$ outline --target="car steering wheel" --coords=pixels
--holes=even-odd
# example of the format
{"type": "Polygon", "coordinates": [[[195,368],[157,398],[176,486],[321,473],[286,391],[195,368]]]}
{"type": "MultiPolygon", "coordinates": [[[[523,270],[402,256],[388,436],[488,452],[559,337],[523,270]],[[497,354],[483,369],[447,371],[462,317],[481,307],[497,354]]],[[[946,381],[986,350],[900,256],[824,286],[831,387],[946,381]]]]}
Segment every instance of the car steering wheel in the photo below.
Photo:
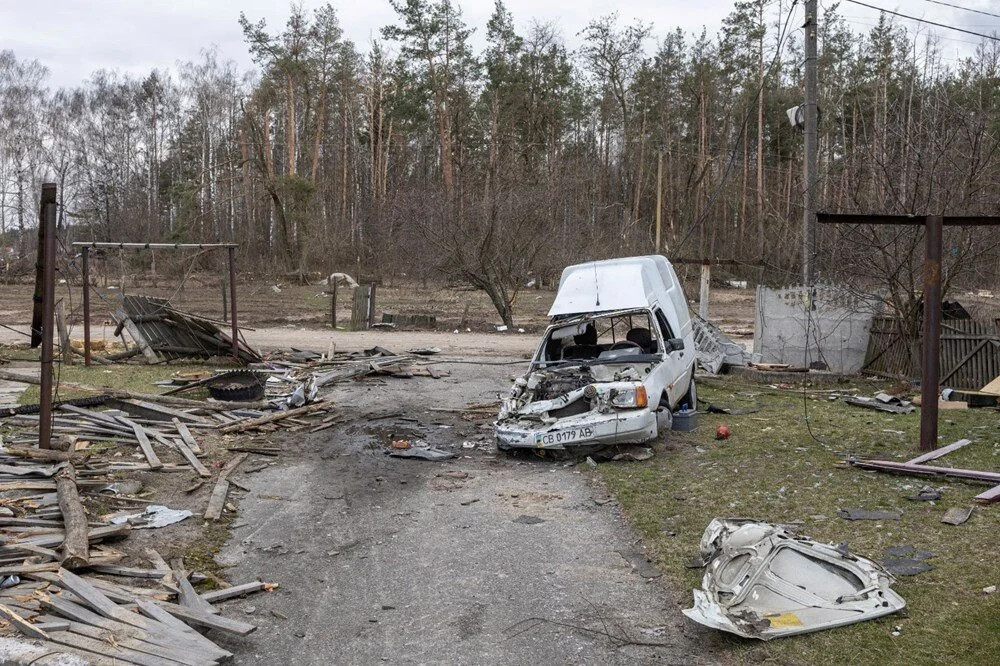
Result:
{"type": "Polygon", "coordinates": [[[629,341],[620,341],[620,342],[613,343],[609,350],[616,350],[630,348],[642,349],[639,344],[629,341]]]}

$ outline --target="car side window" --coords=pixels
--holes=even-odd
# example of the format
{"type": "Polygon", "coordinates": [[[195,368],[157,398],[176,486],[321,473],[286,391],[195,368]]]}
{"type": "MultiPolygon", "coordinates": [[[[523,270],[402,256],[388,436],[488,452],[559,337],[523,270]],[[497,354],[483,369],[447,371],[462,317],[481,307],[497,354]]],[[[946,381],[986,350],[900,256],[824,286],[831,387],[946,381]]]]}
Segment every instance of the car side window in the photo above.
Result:
{"type": "Polygon", "coordinates": [[[663,335],[664,340],[676,338],[663,312],[658,307],[655,311],[655,315],[663,335]]]}

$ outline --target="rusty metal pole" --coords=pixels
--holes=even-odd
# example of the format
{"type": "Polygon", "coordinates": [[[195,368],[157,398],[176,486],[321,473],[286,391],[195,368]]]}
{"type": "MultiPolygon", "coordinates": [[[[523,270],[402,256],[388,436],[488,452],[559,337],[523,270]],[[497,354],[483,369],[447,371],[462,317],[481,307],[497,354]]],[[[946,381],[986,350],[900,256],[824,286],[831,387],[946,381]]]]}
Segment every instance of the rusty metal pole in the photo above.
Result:
{"type": "Polygon", "coordinates": [[[941,216],[926,216],[925,223],[925,245],[923,311],[921,394],[920,451],[931,451],[937,448],[940,359],[942,235],[943,220],[941,216]]]}
{"type": "Polygon", "coordinates": [[[232,352],[235,360],[239,361],[239,352],[237,314],[236,287],[235,252],[235,247],[228,247],[229,277],[230,303],[230,317],[232,341],[232,352]]]}
{"type": "Polygon", "coordinates": [[[82,264],[83,296],[82,300],[83,314],[84,340],[84,352],[85,366],[90,367],[92,362],[91,351],[90,305],[89,292],[89,248],[83,246],[82,251],[82,264]]]}
{"type": "Polygon", "coordinates": [[[40,239],[43,244],[42,259],[43,286],[42,293],[40,404],[39,435],[39,449],[51,449],[52,415],[52,383],[54,311],[56,209],[57,189],[55,183],[44,183],[42,189],[40,219],[41,230],[40,239]]]}

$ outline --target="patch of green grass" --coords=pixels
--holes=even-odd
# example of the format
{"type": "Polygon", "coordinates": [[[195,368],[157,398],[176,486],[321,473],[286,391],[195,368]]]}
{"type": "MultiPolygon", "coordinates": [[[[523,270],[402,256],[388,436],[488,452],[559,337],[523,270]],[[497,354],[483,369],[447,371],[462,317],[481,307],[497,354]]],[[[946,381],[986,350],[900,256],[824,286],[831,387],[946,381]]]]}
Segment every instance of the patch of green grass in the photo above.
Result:
{"type": "MultiPolygon", "coordinates": [[[[64,367],[56,363],[53,368],[53,381],[60,384],[58,394],[55,399],[60,400],[90,396],[94,393],[75,389],[61,385],[71,383],[148,393],[160,393],[164,391],[163,387],[156,386],[154,382],[168,379],[174,372],[194,372],[206,370],[207,366],[186,364],[155,365],[123,364],[109,366],[101,365],[93,365],[89,368],[81,364],[64,367]]],[[[19,398],[20,404],[33,404],[39,401],[40,394],[38,385],[31,385],[19,398]]]]}
{"type": "MultiPolygon", "coordinates": [[[[939,522],[948,507],[971,505],[972,498],[989,486],[937,478],[923,478],[864,471],[839,464],[847,454],[878,455],[902,461],[918,455],[919,413],[895,415],[852,407],[818,393],[803,400],[803,394],[712,380],[699,385],[701,399],[732,408],[760,407],[759,413],[747,415],[698,414],[699,426],[693,433],[671,433],[671,449],[644,464],[616,463],[601,465],[598,472],[646,540],[650,552],[670,582],[680,589],[700,586],[702,571],[684,567],[696,553],[704,528],[713,517],[749,517],[780,523],[803,521],[799,531],[820,541],[848,543],[852,552],[878,560],[886,547],[908,544],[938,554],[931,562],[937,569],[912,577],[899,577],[894,587],[908,603],[908,613],[798,637],[761,642],[720,635],[717,643],[742,663],[927,664],[933,663],[1000,664],[1000,593],[984,595],[982,588],[1000,583],[996,533],[1000,523],[1000,506],[978,506],[967,523],[956,527],[939,522]],[[837,517],[838,508],[896,509],[903,513],[900,521],[847,521],[837,517]],[[943,498],[935,504],[905,499],[925,484],[941,489],[943,498]],[[725,442],[714,441],[715,427],[725,422],[733,433],[725,442]],[[901,636],[891,636],[893,626],[901,627],[901,636]]],[[[1000,471],[997,412],[986,408],[958,412],[941,412],[940,444],[968,437],[974,443],[935,462],[940,465],[1000,471]]]]}
{"type": "Polygon", "coordinates": [[[37,348],[33,349],[26,344],[16,344],[0,345],[0,359],[8,361],[38,361],[40,357],[40,349],[37,348]]]}
{"type": "Polygon", "coordinates": [[[184,552],[184,561],[187,568],[193,571],[209,572],[220,576],[223,568],[214,558],[224,546],[230,537],[234,515],[224,512],[222,518],[218,521],[208,521],[202,529],[199,537],[187,545],[184,552]]]}

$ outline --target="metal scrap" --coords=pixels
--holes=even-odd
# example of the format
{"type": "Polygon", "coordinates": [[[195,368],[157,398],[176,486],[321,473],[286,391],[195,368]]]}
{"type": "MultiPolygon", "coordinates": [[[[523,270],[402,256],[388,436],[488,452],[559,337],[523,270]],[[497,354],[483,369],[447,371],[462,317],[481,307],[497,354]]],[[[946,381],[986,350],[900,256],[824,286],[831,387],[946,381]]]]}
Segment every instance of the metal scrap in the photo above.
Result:
{"type": "Polygon", "coordinates": [[[857,396],[847,399],[846,404],[890,413],[905,414],[913,412],[917,409],[912,402],[893,396],[883,393],[879,393],[873,397],[857,396]]]}
{"type": "Polygon", "coordinates": [[[794,534],[781,526],[745,519],[713,519],[701,539],[701,559],[707,563],[701,589],[694,589],[694,606],[682,611],[689,618],[703,625],[749,638],[766,640],[842,626],[876,618],[903,610],[906,602],[889,587],[894,579],[883,567],[861,556],[845,553],[843,549],[794,534]]]}

